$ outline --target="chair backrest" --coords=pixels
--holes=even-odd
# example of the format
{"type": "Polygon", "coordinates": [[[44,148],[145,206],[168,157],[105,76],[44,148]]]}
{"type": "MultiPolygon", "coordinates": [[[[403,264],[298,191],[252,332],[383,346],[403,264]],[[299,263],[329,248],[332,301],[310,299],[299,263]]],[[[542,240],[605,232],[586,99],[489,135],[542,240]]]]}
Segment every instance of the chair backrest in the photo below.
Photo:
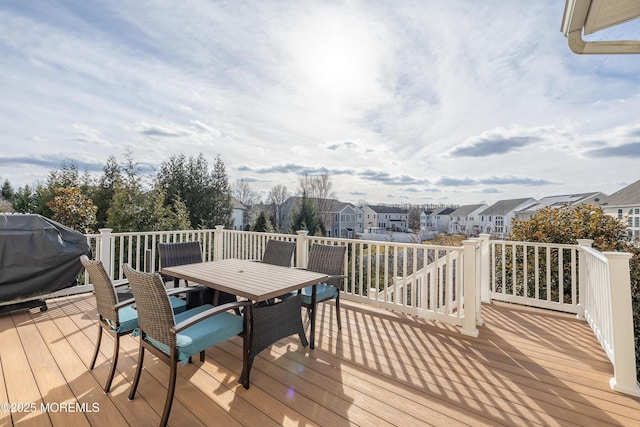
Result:
{"type": "Polygon", "coordinates": [[[264,263],[282,266],[290,267],[293,255],[296,248],[296,243],[292,242],[282,241],[271,239],[267,241],[267,244],[263,255],[262,262],[264,263]]]}
{"type": "Polygon", "coordinates": [[[86,255],[81,255],[80,260],[86,271],[89,275],[93,284],[97,308],[98,312],[102,318],[109,320],[113,322],[119,323],[118,311],[114,308],[118,301],[115,289],[101,261],[89,259],[86,255]]]}
{"type": "Polygon", "coordinates": [[[203,261],[202,250],[199,241],[192,241],[190,242],[168,243],[158,243],[158,249],[160,257],[160,263],[161,267],[170,267],[180,265],[195,263],[203,261]]]}
{"type": "Polygon", "coordinates": [[[147,273],[138,271],[134,269],[128,264],[123,264],[123,270],[128,280],[134,295],[136,307],[138,314],[138,322],[140,329],[144,335],[159,341],[167,345],[171,348],[176,347],[175,335],[168,330],[175,325],[175,319],[173,311],[161,277],[158,273],[147,273]]]}
{"type": "MultiPolygon", "coordinates": [[[[318,244],[313,244],[310,251],[308,261],[307,270],[330,275],[342,275],[346,250],[346,246],[337,246],[318,244]]],[[[330,279],[327,283],[337,287],[340,285],[342,278],[336,278],[334,279],[330,279]]]]}

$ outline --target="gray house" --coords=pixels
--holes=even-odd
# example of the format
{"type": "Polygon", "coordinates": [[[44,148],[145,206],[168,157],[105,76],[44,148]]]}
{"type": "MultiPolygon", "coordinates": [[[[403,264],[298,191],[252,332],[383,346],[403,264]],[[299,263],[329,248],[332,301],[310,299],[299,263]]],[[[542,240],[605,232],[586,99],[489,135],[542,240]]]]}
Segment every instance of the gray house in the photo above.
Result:
{"type": "Polygon", "coordinates": [[[640,181],[636,181],[607,197],[602,201],[601,205],[605,214],[615,217],[622,221],[626,224],[628,237],[633,240],[640,240],[640,181]]]}
{"type": "Polygon", "coordinates": [[[487,208],[487,204],[477,204],[473,205],[465,205],[458,208],[449,214],[448,230],[448,234],[461,234],[467,236],[477,236],[479,233],[479,213],[483,210],[487,208]]]}
{"type": "Polygon", "coordinates": [[[504,238],[511,232],[511,220],[515,218],[516,212],[535,203],[535,199],[531,198],[522,198],[518,199],[501,200],[478,213],[480,217],[479,228],[479,233],[486,233],[498,238],[504,238]]]}
{"type": "Polygon", "coordinates": [[[408,224],[408,214],[407,210],[397,207],[378,205],[366,205],[362,207],[364,219],[364,232],[376,232],[395,231],[406,232],[408,224]]]}

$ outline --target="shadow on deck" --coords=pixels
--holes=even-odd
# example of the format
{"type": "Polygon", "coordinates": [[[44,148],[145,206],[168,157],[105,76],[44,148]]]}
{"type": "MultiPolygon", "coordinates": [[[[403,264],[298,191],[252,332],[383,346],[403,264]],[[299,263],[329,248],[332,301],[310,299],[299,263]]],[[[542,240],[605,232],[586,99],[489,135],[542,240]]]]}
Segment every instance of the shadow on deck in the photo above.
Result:
{"type": "MultiPolygon", "coordinates": [[[[640,400],[613,391],[608,387],[613,368],[587,324],[569,315],[499,303],[483,306],[484,325],[478,338],[463,336],[456,327],[344,301],[342,332],[335,325],[334,304],[320,304],[318,314],[318,332],[315,351],[301,347],[296,336],[282,340],[256,357],[249,390],[245,390],[236,382],[241,369],[241,339],[232,339],[207,351],[207,360],[181,367],[170,421],[171,425],[295,425],[360,426],[477,425],[640,425],[640,400]]],[[[90,294],[48,300],[49,311],[23,310],[0,316],[0,404],[7,401],[12,412],[0,407],[0,425],[109,426],[142,426],[158,424],[163,405],[169,369],[149,355],[135,401],[126,400],[138,350],[136,338],[125,336],[111,394],[105,395],[100,387],[107,375],[112,340],[105,338],[95,371],[87,371],[97,333],[94,297],[90,294]]]]}

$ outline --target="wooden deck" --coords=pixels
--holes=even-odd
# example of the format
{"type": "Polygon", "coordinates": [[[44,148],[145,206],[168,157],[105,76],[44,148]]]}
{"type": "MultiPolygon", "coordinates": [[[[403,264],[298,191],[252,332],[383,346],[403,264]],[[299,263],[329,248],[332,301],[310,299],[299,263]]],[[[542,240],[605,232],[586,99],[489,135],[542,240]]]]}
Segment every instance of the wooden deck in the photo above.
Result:
{"type": "MultiPolygon", "coordinates": [[[[207,360],[181,367],[169,424],[177,426],[215,425],[220,426],[249,425],[264,427],[282,425],[368,426],[473,425],[522,425],[565,426],[640,425],[640,400],[611,391],[608,384],[613,369],[587,325],[571,316],[498,303],[483,306],[484,323],[477,338],[463,336],[458,328],[344,302],[342,332],[337,332],[333,303],[319,306],[319,331],[315,351],[300,347],[297,337],[286,338],[256,358],[249,391],[236,384],[241,367],[241,339],[234,339],[207,351],[207,360]]],[[[111,394],[102,392],[113,340],[103,339],[103,352],[93,372],[87,370],[96,337],[94,298],[89,294],[48,301],[49,311],[23,310],[0,316],[0,404],[10,402],[16,412],[10,413],[0,405],[0,426],[146,426],[158,424],[164,401],[168,368],[148,354],[136,399],[128,402],[127,396],[137,357],[137,339],[130,336],[123,338],[123,349],[111,394]]]]}

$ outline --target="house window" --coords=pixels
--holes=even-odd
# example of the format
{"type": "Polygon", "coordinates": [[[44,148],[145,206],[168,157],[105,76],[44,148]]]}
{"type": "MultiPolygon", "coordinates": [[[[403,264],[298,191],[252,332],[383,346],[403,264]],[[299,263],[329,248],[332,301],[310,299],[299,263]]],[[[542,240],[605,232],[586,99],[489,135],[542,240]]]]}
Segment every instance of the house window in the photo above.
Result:
{"type": "Polygon", "coordinates": [[[618,209],[618,219],[622,219],[623,217],[623,211],[622,209],[618,209]]]}
{"type": "Polygon", "coordinates": [[[628,226],[630,229],[633,225],[633,218],[629,217],[628,220],[628,226]]]}
{"type": "Polygon", "coordinates": [[[635,217],[634,220],[634,227],[640,227],[640,217],[635,217]]]}
{"type": "Polygon", "coordinates": [[[636,208],[635,207],[634,212],[636,215],[639,214],[640,214],[640,208],[636,208]]]}

